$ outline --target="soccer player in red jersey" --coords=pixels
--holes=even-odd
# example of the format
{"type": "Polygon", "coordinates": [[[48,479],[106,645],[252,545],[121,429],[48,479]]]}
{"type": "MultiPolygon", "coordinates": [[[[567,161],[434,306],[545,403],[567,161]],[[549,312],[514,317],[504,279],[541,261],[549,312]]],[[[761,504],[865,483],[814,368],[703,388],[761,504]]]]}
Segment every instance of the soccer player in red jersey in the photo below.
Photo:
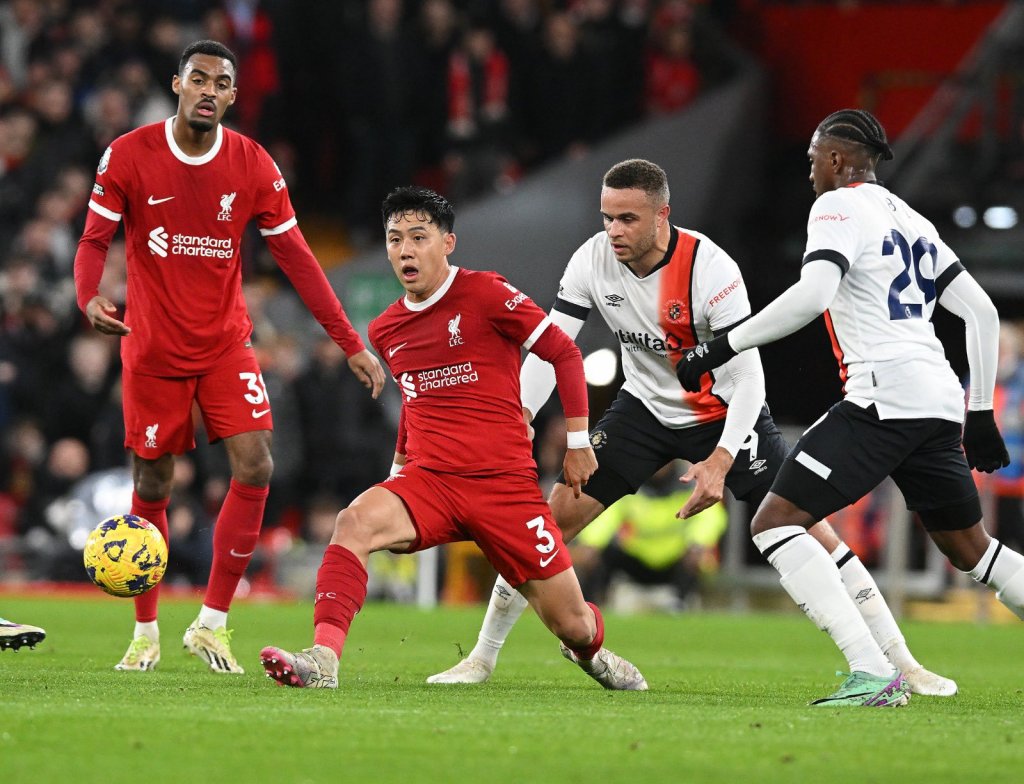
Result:
{"type": "MultiPolygon", "coordinates": [[[[383,369],[352,327],[296,223],[285,180],[267,152],[257,142],[223,127],[220,121],[236,96],[236,57],[222,44],[209,40],[192,43],[184,50],[171,86],[179,98],[176,116],[125,134],[112,143],[100,160],[85,228],[74,263],[78,305],[98,332],[122,336],[123,400],[127,447],[132,451],[134,490],[131,512],[153,522],[167,539],[167,511],[174,457],[195,446],[191,415],[193,401],[198,402],[210,440],[224,440],[232,471],[231,485],[215,526],[213,562],[201,614],[185,633],[184,645],[217,673],[243,673],[230,649],[227,615],[233,594],[256,547],[271,475],[272,411],[250,339],[252,328],[241,289],[240,244],[245,225],[254,218],[274,257],[318,321],[347,355],[350,368],[377,397],[385,381],[383,369]],[[127,250],[128,289],[124,321],[116,319],[116,308],[98,289],[109,244],[123,217],[127,250]]],[[[116,669],[150,671],[159,662],[158,587],[135,599],[136,626],[132,643],[116,669]]]]}
{"type": "Polygon", "coordinates": [[[453,208],[442,196],[424,188],[404,187],[390,193],[383,204],[387,251],[395,273],[407,293],[370,324],[370,341],[389,366],[404,397],[394,469],[391,477],[366,491],[340,513],[317,578],[313,646],[296,654],[271,646],[260,651],[267,675],[291,687],[336,688],[339,658],[352,620],[366,598],[368,554],[384,549],[409,553],[454,541],[474,539],[499,573],[526,596],[545,625],[561,640],[563,654],[608,689],[644,690],[647,682],[632,664],[603,647],[604,631],[600,610],[585,601],[559,530],[540,491],[518,393],[521,347],[552,363],[566,418],[569,443],[564,462],[565,481],[577,496],[598,465],[589,441],[586,389],[580,350],[529,298],[496,273],[464,270],[447,263],[456,243],[453,208]]]}

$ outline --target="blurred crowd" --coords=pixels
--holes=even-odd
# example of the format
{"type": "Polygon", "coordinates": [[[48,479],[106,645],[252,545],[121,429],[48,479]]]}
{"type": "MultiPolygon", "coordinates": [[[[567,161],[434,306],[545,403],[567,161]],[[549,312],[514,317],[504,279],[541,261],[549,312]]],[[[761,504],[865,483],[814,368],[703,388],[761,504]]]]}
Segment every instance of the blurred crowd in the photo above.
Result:
{"type": "MultiPolygon", "coordinates": [[[[170,86],[183,47],[199,37],[224,41],[239,57],[238,98],[227,123],[264,143],[285,173],[301,217],[315,210],[340,222],[355,239],[377,240],[379,198],[396,183],[418,182],[437,188],[458,202],[513,185],[522,172],[557,157],[580,154],[598,140],[645,116],[678,111],[710,85],[729,76],[725,58],[716,57],[711,6],[685,0],[368,0],[361,2],[224,0],[5,0],[0,9],[0,576],[79,577],[53,559],[41,558],[61,537],[58,502],[88,475],[125,472],[118,341],[93,332],[75,306],[72,266],[97,162],[111,140],[140,125],[163,120],[177,108],[170,86]]],[[[348,372],[341,351],[317,331],[255,235],[244,247],[245,290],[275,420],[275,470],[265,527],[315,539],[317,510],[338,508],[387,472],[394,448],[395,407],[373,403],[348,372]]],[[[183,580],[204,580],[212,519],[223,498],[229,473],[222,449],[209,447],[197,419],[197,449],[179,463],[171,509],[172,550],[196,553],[197,564],[175,557],[183,580]]],[[[101,291],[123,304],[126,252],[119,234],[110,250],[101,291]]]]}
{"type": "MultiPolygon", "coordinates": [[[[323,63],[327,73],[337,75],[336,84],[317,73],[316,92],[339,105],[337,125],[327,121],[317,127],[346,142],[339,171],[346,180],[341,204],[354,229],[377,228],[373,204],[364,194],[385,191],[390,183],[418,180],[444,192],[457,203],[478,194],[510,187],[524,170],[559,157],[584,154],[587,147],[645,116],[676,112],[690,103],[702,88],[728,77],[728,59],[722,57],[710,4],[688,0],[496,0],[489,2],[448,0],[369,0],[364,4],[340,4],[337,57],[323,63]]],[[[312,98],[301,111],[316,111],[312,98]]]]}

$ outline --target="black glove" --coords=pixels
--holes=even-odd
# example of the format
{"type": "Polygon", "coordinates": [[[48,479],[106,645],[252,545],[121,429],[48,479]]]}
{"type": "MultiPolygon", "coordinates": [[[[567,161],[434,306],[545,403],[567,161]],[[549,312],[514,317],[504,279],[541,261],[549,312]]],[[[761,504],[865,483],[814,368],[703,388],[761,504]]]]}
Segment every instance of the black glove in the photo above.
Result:
{"type": "Polygon", "coordinates": [[[701,390],[701,377],[706,373],[724,364],[737,354],[728,342],[727,335],[723,334],[710,341],[704,342],[685,352],[676,367],[676,375],[685,390],[695,393],[701,390]]]}
{"type": "Polygon", "coordinates": [[[972,411],[968,410],[966,414],[963,436],[963,445],[969,467],[983,472],[990,473],[1008,465],[1010,460],[1006,446],[995,422],[993,410],[984,410],[972,411]]]}

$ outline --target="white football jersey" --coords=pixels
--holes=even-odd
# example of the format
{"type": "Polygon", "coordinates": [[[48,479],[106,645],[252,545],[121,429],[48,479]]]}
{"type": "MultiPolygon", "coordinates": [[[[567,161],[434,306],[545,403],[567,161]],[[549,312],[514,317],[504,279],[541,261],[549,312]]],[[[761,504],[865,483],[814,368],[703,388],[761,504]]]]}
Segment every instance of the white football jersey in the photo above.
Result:
{"type": "Polygon", "coordinates": [[[744,282],[735,261],[704,234],[674,227],[665,259],[645,277],[640,278],[614,256],[606,231],[594,235],[575,252],[563,275],[554,309],[584,321],[591,309],[596,308],[620,343],[625,381],[622,388],[639,399],[662,424],[675,429],[724,418],[735,386],[727,366],[706,377],[700,393],[689,393],[682,389],[674,371],[683,351],[748,317],[751,311],[744,282]]]}
{"type": "Polygon", "coordinates": [[[806,252],[803,263],[824,258],[838,264],[844,273],[835,298],[824,313],[847,399],[864,408],[874,403],[881,419],[933,417],[963,422],[964,394],[960,382],[950,366],[931,322],[936,303],[944,288],[963,268],[954,253],[939,237],[934,225],[881,185],[862,182],[823,194],[813,205],[808,220],[806,252]]]}

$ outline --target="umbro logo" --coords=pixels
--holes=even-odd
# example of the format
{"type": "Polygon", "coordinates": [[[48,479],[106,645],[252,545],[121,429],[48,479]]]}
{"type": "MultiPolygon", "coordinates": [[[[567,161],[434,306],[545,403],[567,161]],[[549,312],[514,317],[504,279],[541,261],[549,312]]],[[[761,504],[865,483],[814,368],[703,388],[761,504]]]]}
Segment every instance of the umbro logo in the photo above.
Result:
{"type": "Polygon", "coordinates": [[[618,294],[609,294],[604,296],[606,303],[609,307],[620,307],[622,302],[626,300],[624,297],[618,294]]]}
{"type": "Polygon", "coordinates": [[[148,205],[154,206],[166,202],[175,198],[174,196],[166,197],[158,199],[154,198],[151,194],[148,199],[148,205]]]}
{"type": "Polygon", "coordinates": [[[872,588],[868,587],[860,590],[854,598],[855,602],[858,604],[862,604],[871,598],[872,598],[873,592],[872,588]]]}

